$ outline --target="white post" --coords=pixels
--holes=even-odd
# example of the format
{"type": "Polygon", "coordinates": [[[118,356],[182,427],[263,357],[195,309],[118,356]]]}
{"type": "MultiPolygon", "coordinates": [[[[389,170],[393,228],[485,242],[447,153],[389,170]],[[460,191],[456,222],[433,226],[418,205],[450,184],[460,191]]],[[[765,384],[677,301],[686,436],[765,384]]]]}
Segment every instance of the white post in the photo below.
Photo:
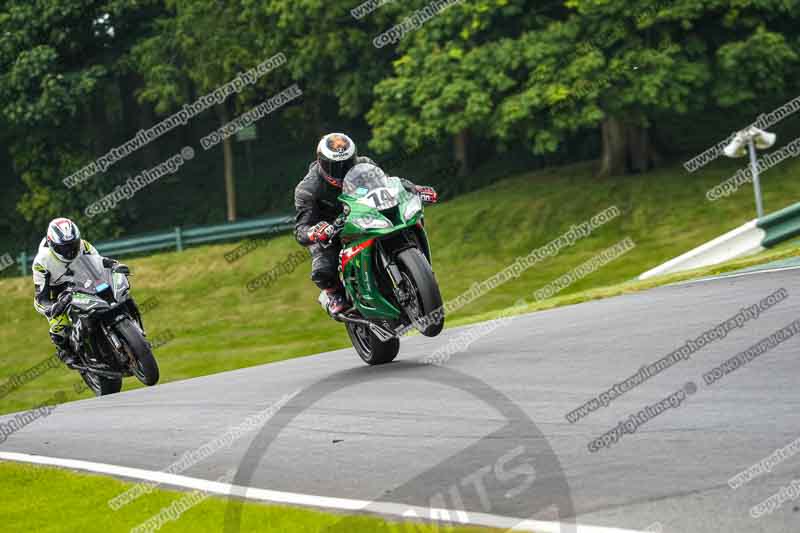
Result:
{"type": "Polygon", "coordinates": [[[748,146],[749,150],[754,189],[757,214],[758,218],[762,218],[764,215],[761,192],[756,151],[753,138],[751,137],[748,141],[748,146]]]}
{"type": "Polygon", "coordinates": [[[748,129],[737,132],[732,142],[725,147],[723,152],[727,157],[736,158],[745,157],[749,151],[752,177],[754,189],[757,214],[758,218],[764,217],[757,156],[757,150],[765,150],[771,148],[774,144],[777,138],[775,134],[767,132],[751,126],[748,129]]]}

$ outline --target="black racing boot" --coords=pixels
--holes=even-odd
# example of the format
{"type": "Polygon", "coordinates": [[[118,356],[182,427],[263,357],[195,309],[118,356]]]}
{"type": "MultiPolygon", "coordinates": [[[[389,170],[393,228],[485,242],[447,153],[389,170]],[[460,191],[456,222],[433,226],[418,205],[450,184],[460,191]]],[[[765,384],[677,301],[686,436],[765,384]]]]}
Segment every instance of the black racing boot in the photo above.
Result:
{"type": "Polygon", "coordinates": [[[56,335],[51,333],[51,340],[57,349],[57,355],[64,364],[69,367],[77,362],[75,357],[69,347],[68,338],[65,336],[56,335]]]}

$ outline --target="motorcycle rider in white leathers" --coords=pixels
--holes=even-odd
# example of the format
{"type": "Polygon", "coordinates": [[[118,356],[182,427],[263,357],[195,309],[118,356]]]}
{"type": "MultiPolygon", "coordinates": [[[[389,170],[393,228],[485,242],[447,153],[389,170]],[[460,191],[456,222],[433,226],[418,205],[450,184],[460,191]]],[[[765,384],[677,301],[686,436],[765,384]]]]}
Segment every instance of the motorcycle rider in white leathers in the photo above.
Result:
{"type": "MultiPolygon", "coordinates": [[[[78,227],[68,218],[56,218],[50,222],[46,236],[41,241],[38,252],[33,262],[33,281],[35,288],[34,308],[48,319],[51,340],[57,348],[57,356],[68,366],[75,363],[75,356],[71,352],[68,341],[71,324],[70,318],[65,312],[72,297],[63,291],[74,278],[76,273],[71,267],[71,263],[80,255],[99,255],[96,249],[88,242],[81,239],[78,227]]],[[[103,266],[121,273],[130,273],[128,267],[114,260],[103,257],[103,266]]]]}

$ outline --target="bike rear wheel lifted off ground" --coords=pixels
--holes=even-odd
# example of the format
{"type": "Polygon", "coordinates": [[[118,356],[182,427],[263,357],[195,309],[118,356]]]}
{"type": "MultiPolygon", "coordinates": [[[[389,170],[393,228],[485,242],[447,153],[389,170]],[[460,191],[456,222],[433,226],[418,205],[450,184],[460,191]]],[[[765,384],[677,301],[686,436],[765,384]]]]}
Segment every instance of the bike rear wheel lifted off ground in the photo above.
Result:
{"type": "Polygon", "coordinates": [[[370,365],[377,365],[389,363],[394,360],[399,351],[399,339],[395,337],[386,342],[382,342],[366,325],[351,323],[346,323],[346,329],[353,345],[357,352],[364,362],[370,365]]]}
{"type": "Polygon", "coordinates": [[[102,396],[119,393],[122,387],[122,378],[111,378],[102,376],[86,371],[81,371],[80,374],[85,383],[96,396],[102,396]]]}

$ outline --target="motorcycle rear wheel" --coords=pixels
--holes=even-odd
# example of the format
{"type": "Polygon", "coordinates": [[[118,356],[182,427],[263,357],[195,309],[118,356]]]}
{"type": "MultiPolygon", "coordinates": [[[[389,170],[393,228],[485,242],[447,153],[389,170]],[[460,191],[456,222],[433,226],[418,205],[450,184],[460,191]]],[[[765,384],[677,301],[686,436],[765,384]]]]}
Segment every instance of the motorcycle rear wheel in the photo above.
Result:
{"type": "Polygon", "coordinates": [[[364,362],[370,365],[379,365],[388,363],[394,360],[399,351],[399,338],[393,338],[386,342],[382,342],[367,326],[359,324],[349,323],[345,323],[348,334],[355,349],[364,362]]]}
{"type": "Polygon", "coordinates": [[[98,397],[118,393],[122,387],[122,378],[111,378],[102,376],[86,371],[81,371],[80,373],[81,377],[91,391],[98,397]]]}

